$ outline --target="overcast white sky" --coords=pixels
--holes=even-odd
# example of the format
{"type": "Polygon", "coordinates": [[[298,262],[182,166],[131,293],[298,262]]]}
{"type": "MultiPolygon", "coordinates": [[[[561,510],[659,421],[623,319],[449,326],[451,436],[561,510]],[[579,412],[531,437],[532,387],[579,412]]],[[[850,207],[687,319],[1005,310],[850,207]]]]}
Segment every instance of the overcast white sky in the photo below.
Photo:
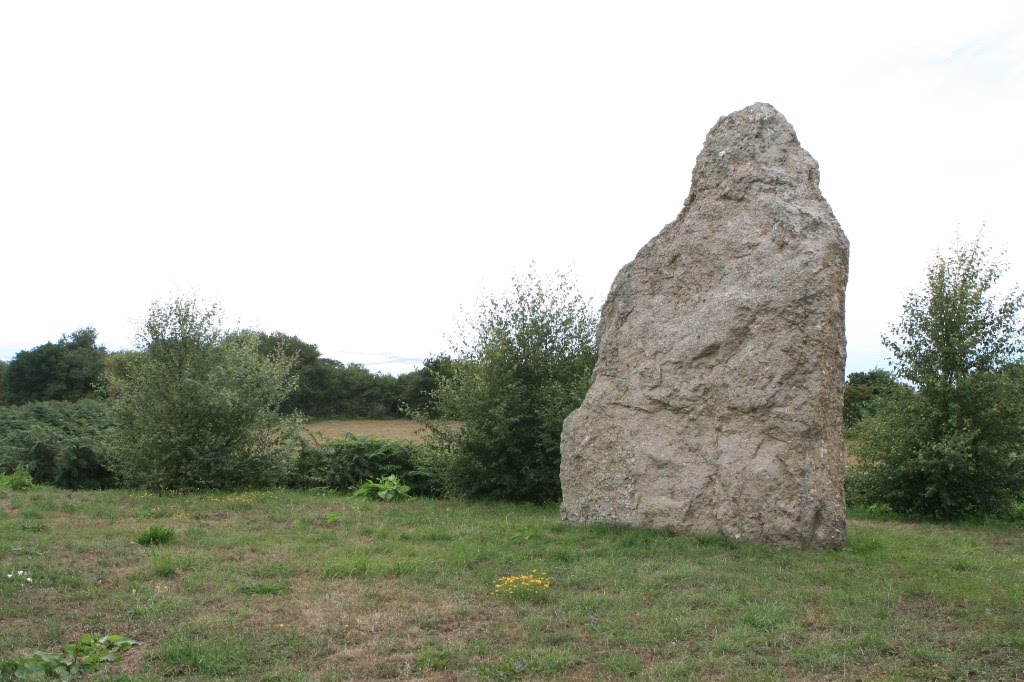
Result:
{"type": "Polygon", "coordinates": [[[91,324],[109,350],[127,348],[151,301],[189,292],[222,303],[231,322],[294,335],[318,345],[324,356],[396,373],[448,347],[446,337],[484,291],[500,291],[534,260],[541,272],[572,269],[583,291],[600,306],[617,271],[680,210],[704,136],[719,117],[758,101],[770,102],[786,116],[821,167],[822,189],[852,244],[847,308],[848,372],[887,365],[879,335],[898,319],[905,294],[921,284],[927,262],[957,234],[970,239],[983,223],[988,241],[1007,252],[1013,281],[1024,281],[1024,3],[1016,2],[529,2],[115,2],[0,2],[0,360],[91,324]]]}

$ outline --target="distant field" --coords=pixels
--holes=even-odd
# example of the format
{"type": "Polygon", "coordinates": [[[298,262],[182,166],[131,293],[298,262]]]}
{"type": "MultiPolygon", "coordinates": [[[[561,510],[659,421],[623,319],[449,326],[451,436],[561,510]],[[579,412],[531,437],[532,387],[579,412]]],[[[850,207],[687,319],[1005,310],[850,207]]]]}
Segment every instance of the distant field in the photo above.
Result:
{"type": "Polygon", "coordinates": [[[416,442],[422,442],[427,434],[426,430],[417,422],[407,419],[383,420],[346,420],[337,419],[312,422],[305,429],[312,434],[317,434],[324,439],[331,439],[340,437],[347,433],[363,436],[376,436],[390,438],[406,439],[416,442]]]}
{"type": "MultiPolygon", "coordinates": [[[[425,430],[419,423],[408,419],[378,420],[357,420],[334,419],[311,422],[306,426],[306,431],[325,440],[341,437],[347,433],[362,436],[376,436],[390,438],[406,439],[416,442],[423,442],[427,434],[425,430]]],[[[846,465],[857,463],[857,449],[859,445],[856,441],[846,440],[846,465]]],[[[459,422],[450,422],[451,425],[459,422]]]]}

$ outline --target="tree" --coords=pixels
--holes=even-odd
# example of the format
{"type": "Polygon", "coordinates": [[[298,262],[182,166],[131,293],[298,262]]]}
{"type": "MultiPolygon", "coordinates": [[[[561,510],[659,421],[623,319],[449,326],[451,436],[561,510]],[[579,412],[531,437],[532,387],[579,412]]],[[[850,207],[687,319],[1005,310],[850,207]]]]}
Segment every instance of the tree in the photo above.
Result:
{"type": "Polygon", "coordinates": [[[844,427],[848,428],[853,426],[867,416],[876,412],[880,403],[878,399],[894,391],[911,391],[910,387],[900,382],[888,371],[876,368],[868,372],[853,372],[847,378],[844,395],[844,427]]]}
{"type": "Polygon", "coordinates": [[[57,343],[48,343],[18,353],[8,366],[4,383],[4,395],[7,403],[18,405],[34,401],[57,400],[77,400],[94,395],[104,367],[106,348],[96,345],[97,333],[94,328],[86,327],[73,332],[70,336],[63,334],[57,343]]]}
{"type": "Polygon", "coordinates": [[[860,465],[852,472],[851,489],[856,497],[888,503],[894,510],[945,518],[1004,513],[1024,494],[1024,460],[1020,451],[1024,436],[1024,387],[1017,364],[1024,351],[1024,331],[1019,323],[1024,297],[1014,289],[1001,299],[992,291],[1002,274],[1002,266],[977,242],[956,246],[949,256],[938,255],[927,271],[927,288],[921,293],[912,293],[905,302],[901,320],[882,341],[894,356],[894,374],[918,387],[916,395],[894,392],[875,416],[866,418],[856,433],[861,440],[860,465]]]}
{"type": "Polygon", "coordinates": [[[442,416],[462,420],[461,428],[452,429],[439,422],[425,421],[432,432],[434,446],[444,453],[443,476],[450,493],[470,497],[541,502],[560,499],[559,450],[562,422],[583,400],[596,359],[595,332],[597,315],[562,274],[547,283],[532,272],[526,279],[515,279],[511,292],[505,298],[492,298],[484,303],[462,338],[455,362],[441,363],[452,374],[439,377],[439,385],[433,395],[442,416]]]}
{"type": "Polygon", "coordinates": [[[304,413],[312,416],[379,419],[398,416],[398,400],[394,389],[395,377],[370,372],[365,366],[355,363],[345,363],[321,357],[316,364],[300,375],[299,395],[301,402],[296,403],[304,413]]]}
{"type": "Polygon", "coordinates": [[[451,377],[453,373],[453,361],[447,354],[441,354],[436,356],[425,359],[421,368],[404,374],[397,377],[399,400],[403,412],[414,414],[421,414],[434,419],[439,416],[433,395],[442,380],[451,377]]]}
{"type": "Polygon", "coordinates": [[[252,335],[257,339],[259,351],[266,356],[281,354],[294,358],[297,387],[281,406],[282,413],[299,411],[308,416],[327,417],[369,418],[375,419],[401,416],[401,404],[411,398],[419,402],[423,400],[410,385],[417,382],[415,378],[406,379],[369,371],[365,366],[353,363],[346,364],[322,357],[316,345],[307,343],[296,337],[277,332],[270,334],[259,331],[246,330],[238,333],[252,335]]]}
{"type": "Polygon", "coordinates": [[[266,357],[285,356],[293,359],[293,371],[296,376],[296,387],[280,406],[280,411],[286,414],[298,411],[307,415],[326,416],[322,410],[323,400],[322,388],[326,383],[324,375],[330,371],[323,362],[320,351],[315,344],[306,343],[297,337],[278,332],[269,334],[258,330],[243,330],[235,334],[249,335],[255,338],[258,351],[266,357]]]}
{"type": "Polygon", "coordinates": [[[221,328],[219,307],[202,308],[196,300],[179,298],[165,304],[154,303],[137,338],[138,354],[123,356],[106,376],[113,425],[107,451],[112,470],[127,484],[156,489],[244,488],[277,484],[284,480],[300,422],[282,417],[278,408],[295,386],[291,358],[281,355],[261,355],[254,335],[224,333],[221,328]]]}

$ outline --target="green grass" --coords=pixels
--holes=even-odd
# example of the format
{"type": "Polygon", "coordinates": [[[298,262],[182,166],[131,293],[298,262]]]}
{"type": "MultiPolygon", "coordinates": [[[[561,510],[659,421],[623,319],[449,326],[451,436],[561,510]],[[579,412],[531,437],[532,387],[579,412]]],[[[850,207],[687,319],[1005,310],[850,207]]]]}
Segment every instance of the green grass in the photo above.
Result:
{"type": "MultiPolygon", "coordinates": [[[[797,551],[612,526],[573,527],[560,523],[556,507],[421,500],[398,504],[377,504],[336,496],[284,491],[158,496],[120,491],[68,491],[37,487],[29,491],[0,493],[0,660],[34,649],[54,650],[88,633],[126,635],[143,643],[106,671],[111,679],[152,680],[529,679],[560,680],[897,680],[1014,679],[1024,672],[1024,527],[1007,524],[922,525],[868,515],[851,520],[849,539],[843,551],[797,551]],[[501,576],[527,575],[535,569],[552,580],[543,600],[511,600],[493,593],[501,576]],[[157,519],[176,534],[174,543],[142,546],[136,540],[157,519]],[[5,579],[19,569],[32,576],[33,583],[5,579]]],[[[0,665],[0,679],[12,679],[9,666],[0,665]]]]}

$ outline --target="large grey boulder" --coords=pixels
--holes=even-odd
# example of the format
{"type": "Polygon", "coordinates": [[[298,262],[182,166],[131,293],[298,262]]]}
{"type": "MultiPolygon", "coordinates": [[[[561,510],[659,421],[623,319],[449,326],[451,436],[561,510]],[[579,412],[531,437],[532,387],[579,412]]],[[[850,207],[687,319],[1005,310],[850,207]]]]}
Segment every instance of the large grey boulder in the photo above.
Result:
{"type": "Polygon", "coordinates": [[[720,119],[708,135],[694,169],[691,190],[680,215],[648,243],[617,275],[601,314],[594,381],[581,407],[565,420],[561,443],[562,518],[571,523],[605,522],[715,534],[774,545],[796,547],[839,547],[845,538],[844,449],[841,432],[845,355],[844,304],[848,267],[848,241],[820,192],[818,164],[800,145],[791,124],[770,105],[758,103],[720,119]]]}

